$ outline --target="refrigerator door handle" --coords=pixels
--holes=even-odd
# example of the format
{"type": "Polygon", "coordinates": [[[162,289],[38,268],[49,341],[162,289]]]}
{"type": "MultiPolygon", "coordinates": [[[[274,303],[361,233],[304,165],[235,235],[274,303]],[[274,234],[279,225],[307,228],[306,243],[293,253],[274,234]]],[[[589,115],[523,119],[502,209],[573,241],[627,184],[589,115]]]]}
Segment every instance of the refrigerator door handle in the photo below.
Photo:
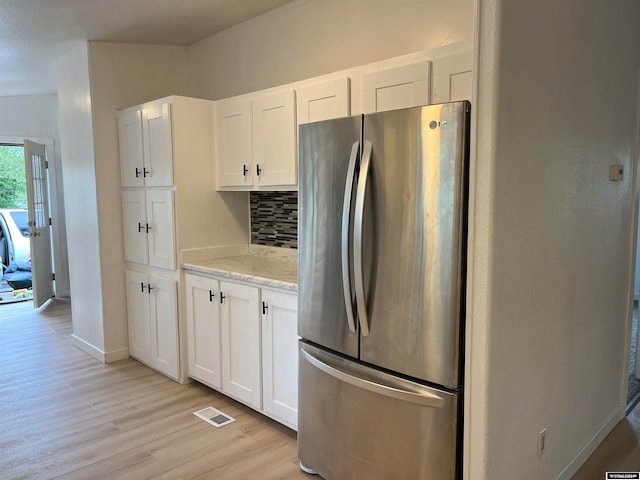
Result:
{"type": "Polygon", "coordinates": [[[372,150],[372,145],[369,141],[365,141],[364,148],[360,168],[356,198],[354,226],[354,274],[357,310],[362,336],[365,337],[369,335],[369,322],[364,285],[363,262],[363,237],[364,205],[369,173],[372,150]]]}
{"type": "Polygon", "coordinates": [[[351,236],[351,215],[352,207],[351,202],[353,191],[355,174],[360,144],[357,140],[352,146],[347,173],[343,205],[342,220],[342,227],[341,250],[343,291],[346,311],[348,328],[351,332],[356,333],[356,325],[354,307],[354,297],[351,286],[350,273],[351,258],[349,249],[351,236]]]}
{"type": "MultiPolygon", "coordinates": [[[[400,385],[387,385],[373,379],[369,379],[346,372],[328,359],[320,359],[301,348],[300,352],[305,360],[323,372],[339,380],[359,388],[378,394],[403,401],[410,402],[434,408],[443,408],[445,401],[443,398],[431,392],[426,390],[418,384],[415,384],[416,390],[423,390],[421,391],[412,391],[404,388],[400,385]]],[[[405,380],[399,379],[399,383],[414,384],[405,380]]]]}

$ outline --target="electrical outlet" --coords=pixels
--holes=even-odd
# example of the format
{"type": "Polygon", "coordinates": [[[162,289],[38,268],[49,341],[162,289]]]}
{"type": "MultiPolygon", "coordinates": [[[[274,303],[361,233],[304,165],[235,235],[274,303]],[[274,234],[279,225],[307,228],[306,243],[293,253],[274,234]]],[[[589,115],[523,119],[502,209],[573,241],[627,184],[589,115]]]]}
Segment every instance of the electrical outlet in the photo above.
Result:
{"type": "Polygon", "coordinates": [[[545,452],[546,442],[546,437],[547,429],[545,428],[539,432],[537,446],[537,458],[540,459],[544,453],[545,452]]]}

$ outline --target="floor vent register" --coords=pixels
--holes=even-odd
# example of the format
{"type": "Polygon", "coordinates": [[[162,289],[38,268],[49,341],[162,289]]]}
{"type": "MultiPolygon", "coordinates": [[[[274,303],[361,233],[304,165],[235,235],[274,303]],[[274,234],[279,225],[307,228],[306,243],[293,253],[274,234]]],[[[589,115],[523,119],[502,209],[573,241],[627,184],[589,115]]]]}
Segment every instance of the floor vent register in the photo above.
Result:
{"type": "Polygon", "coordinates": [[[235,419],[212,407],[208,407],[201,410],[194,412],[194,416],[195,415],[207,422],[216,427],[221,427],[235,421],[235,419]]]}

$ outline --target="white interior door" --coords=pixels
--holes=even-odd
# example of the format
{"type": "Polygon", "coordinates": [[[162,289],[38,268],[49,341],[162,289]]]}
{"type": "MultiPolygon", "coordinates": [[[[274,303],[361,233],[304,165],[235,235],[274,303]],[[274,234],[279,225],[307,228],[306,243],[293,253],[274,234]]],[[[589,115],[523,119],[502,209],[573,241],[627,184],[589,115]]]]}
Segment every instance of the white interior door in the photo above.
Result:
{"type": "Polygon", "coordinates": [[[51,235],[48,190],[47,166],[45,145],[24,140],[25,168],[27,184],[27,196],[32,275],[33,298],[35,308],[41,306],[45,301],[54,296],[54,290],[51,245],[51,235]]]}

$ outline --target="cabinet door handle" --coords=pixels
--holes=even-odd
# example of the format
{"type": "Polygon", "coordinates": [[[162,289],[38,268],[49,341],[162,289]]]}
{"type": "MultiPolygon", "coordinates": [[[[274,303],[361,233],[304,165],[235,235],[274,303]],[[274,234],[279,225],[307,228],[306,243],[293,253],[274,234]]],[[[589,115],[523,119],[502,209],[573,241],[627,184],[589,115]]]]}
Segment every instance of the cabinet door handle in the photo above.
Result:
{"type": "Polygon", "coordinates": [[[150,171],[149,171],[145,168],[143,168],[143,177],[146,178],[148,176],[150,176],[150,171]]]}
{"type": "Polygon", "coordinates": [[[151,291],[155,288],[153,287],[149,284],[147,285],[148,291],[148,293],[151,294],[151,291]]]}
{"type": "Polygon", "coordinates": [[[266,302],[262,301],[262,314],[265,315],[267,314],[268,308],[268,304],[266,302]]]}
{"type": "Polygon", "coordinates": [[[138,224],[138,231],[139,233],[142,232],[143,227],[141,223],[139,221],[138,224]]]}
{"type": "Polygon", "coordinates": [[[209,296],[210,302],[213,302],[214,300],[215,294],[211,289],[209,292],[209,296]]]}
{"type": "Polygon", "coordinates": [[[246,176],[249,170],[246,164],[243,164],[243,176],[246,176]]]}
{"type": "Polygon", "coordinates": [[[220,303],[223,304],[226,297],[223,292],[220,292],[220,303]]]}
{"type": "Polygon", "coordinates": [[[147,222],[146,227],[146,233],[149,233],[150,230],[152,230],[152,228],[147,222]]]}
{"type": "Polygon", "coordinates": [[[145,286],[143,282],[141,282],[141,291],[143,294],[145,290],[145,286]]]}
{"type": "Polygon", "coordinates": [[[135,170],[135,177],[138,178],[139,178],[139,175],[143,172],[141,171],[136,167],[135,170]]]}
{"type": "Polygon", "coordinates": [[[258,176],[260,176],[262,171],[262,170],[259,165],[260,164],[256,164],[256,171],[258,176]]]}

